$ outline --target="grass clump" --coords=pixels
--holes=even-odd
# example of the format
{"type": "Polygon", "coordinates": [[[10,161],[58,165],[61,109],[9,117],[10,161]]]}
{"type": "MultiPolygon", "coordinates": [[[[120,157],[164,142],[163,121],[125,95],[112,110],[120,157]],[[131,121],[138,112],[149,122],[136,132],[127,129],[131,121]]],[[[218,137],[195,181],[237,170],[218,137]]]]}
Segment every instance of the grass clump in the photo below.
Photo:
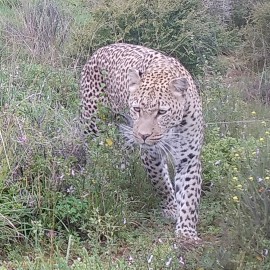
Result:
{"type": "Polygon", "coordinates": [[[16,14],[16,20],[9,20],[2,22],[3,26],[2,35],[5,41],[7,48],[12,48],[17,51],[23,49],[26,57],[34,58],[35,60],[46,61],[53,64],[59,64],[60,57],[63,53],[63,48],[65,43],[68,39],[71,21],[69,16],[64,13],[55,1],[41,1],[31,1],[27,2],[23,1],[18,1],[18,3],[8,5],[11,10],[16,14]]]}

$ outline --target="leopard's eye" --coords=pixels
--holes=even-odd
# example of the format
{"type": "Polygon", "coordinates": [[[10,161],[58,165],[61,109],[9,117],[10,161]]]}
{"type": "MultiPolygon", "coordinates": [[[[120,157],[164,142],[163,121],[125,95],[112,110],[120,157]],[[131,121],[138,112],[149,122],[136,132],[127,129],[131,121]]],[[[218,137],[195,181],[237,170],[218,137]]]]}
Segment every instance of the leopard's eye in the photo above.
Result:
{"type": "Polygon", "coordinates": [[[167,110],[159,109],[158,111],[158,115],[161,115],[166,114],[167,110]]]}
{"type": "Polygon", "coordinates": [[[140,111],[140,107],[133,107],[134,111],[139,113],[140,111]]]}

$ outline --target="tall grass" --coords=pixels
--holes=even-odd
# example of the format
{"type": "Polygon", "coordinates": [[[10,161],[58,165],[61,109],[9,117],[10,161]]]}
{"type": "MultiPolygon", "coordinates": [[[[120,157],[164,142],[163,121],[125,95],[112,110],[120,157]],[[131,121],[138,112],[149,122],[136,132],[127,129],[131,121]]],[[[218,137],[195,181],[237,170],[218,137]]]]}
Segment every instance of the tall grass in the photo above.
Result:
{"type": "Polygon", "coordinates": [[[12,20],[4,20],[3,25],[2,33],[7,49],[12,48],[13,52],[17,51],[21,53],[24,53],[25,57],[30,58],[44,62],[44,61],[48,61],[49,64],[58,65],[62,60],[64,52],[63,48],[68,40],[70,33],[71,17],[64,13],[63,11],[55,1],[48,0],[46,1],[39,0],[41,1],[19,1],[10,5],[10,7],[16,15],[16,19],[12,20]]]}

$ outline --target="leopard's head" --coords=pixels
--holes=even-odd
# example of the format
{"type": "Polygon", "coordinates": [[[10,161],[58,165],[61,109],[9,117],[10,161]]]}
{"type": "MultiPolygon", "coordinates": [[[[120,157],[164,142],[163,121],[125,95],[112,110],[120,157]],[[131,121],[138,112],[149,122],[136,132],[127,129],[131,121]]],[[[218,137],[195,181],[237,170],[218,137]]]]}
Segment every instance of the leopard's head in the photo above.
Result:
{"type": "Polygon", "coordinates": [[[129,104],[130,114],[133,121],[133,127],[132,134],[134,137],[135,141],[141,145],[150,146],[157,145],[168,132],[171,128],[181,123],[186,102],[186,95],[189,85],[187,79],[183,77],[178,77],[170,73],[168,69],[165,69],[160,71],[146,72],[145,74],[141,75],[139,71],[135,69],[129,69],[128,74],[128,85],[130,94],[129,99],[129,104]]]}

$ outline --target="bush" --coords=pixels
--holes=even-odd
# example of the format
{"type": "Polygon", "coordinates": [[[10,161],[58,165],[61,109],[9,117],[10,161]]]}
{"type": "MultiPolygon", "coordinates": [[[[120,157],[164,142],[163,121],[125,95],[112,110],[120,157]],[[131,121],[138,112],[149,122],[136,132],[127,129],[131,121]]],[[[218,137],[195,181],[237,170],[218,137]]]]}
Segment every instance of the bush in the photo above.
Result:
{"type": "Polygon", "coordinates": [[[239,0],[237,1],[232,1],[231,19],[230,23],[232,27],[235,27],[240,28],[246,25],[248,22],[250,15],[251,11],[252,12],[254,4],[259,1],[255,0],[247,0],[249,1],[243,0],[239,0]]]}
{"type": "Polygon", "coordinates": [[[150,47],[154,49],[161,50],[172,56],[179,58],[184,65],[192,72],[197,73],[202,70],[203,66],[212,62],[213,56],[218,54],[222,49],[219,38],[222,31],[220,27],[214,22],[201,6],[198,0],[145,1],[139,0],[133,1],[129,0],[125,2],[118,0],[108,1],[89,12],[94,18],[84,26],[79,28],[75,33],[73,46],[75,54],[79,55],[84,63],[89,54],[101,46],[116,42],[124,42],[143,45],[150,47]]]}
{"type": "Polygon", "coordinates": [[[256,71],[262,71],[265,67],[269,67],[270,63],[270,34],[268,30],[269,26],[270,16],[270,5],[269,1],[264,3],[259,3],[255,5],[251,13],[249,22],[246,26],[242,31],[242,36],[243,34],[244,41],[241,52],[243,57],[246,61],[250,67],[251,67],[256,71]]]}

